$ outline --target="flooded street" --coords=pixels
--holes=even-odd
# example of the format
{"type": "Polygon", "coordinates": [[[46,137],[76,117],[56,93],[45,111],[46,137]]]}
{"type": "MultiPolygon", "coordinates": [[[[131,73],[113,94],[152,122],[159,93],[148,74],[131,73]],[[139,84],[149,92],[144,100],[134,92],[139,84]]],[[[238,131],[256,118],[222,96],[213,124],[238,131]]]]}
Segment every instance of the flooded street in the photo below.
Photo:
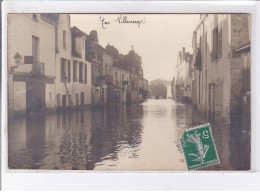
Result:
{"type": "MultiPolygon", "coordinates": [[[[9,168],[14,169],[47,169],[86,170],[187,170],[184,158],[179,147],[179,141],[185,129],[203,123],[192,111],[191,105],[177,103],[170,99],[166,100],[162,99],[160,100],[150,99],[141,104],[134,104],[130,106],[116,106],[104,108],[96,108],[67,113],[44,116],[34,116],[29,118],[12,121],[9,126],[9,168]]],[[[215,135],[214,128],[213,133],[218,151],[220,156],[221,165],[214,166],[214,169],[230,169],[229,129],[215,135]]]]}

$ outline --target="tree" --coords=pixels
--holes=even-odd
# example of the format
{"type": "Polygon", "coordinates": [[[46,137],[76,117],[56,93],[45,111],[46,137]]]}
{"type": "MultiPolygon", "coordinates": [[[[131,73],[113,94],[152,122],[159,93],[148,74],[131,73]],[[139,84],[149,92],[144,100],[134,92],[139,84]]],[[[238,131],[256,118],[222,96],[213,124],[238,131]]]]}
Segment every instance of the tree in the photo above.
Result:
{"type": "Polygon", "coordinates": [[[170,83],[170,81],[160,79],[156,79],[156,80],[151,81],[149,85],[150,87],[150,95],[153,96],[160,96],[164,98],[168,97],[167,96],[167,87],[170,83]]]}

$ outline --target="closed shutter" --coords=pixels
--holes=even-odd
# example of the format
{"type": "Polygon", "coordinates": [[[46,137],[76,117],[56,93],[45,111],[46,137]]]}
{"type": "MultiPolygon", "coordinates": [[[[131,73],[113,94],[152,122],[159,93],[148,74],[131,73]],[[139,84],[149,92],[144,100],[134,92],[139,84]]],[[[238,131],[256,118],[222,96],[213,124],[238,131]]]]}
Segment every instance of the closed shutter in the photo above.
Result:
{"type": "Polygon", "coordinates": [[[214,31],[214,59],[215,61],[218,57],[218,28],[215,28],[214,31]]]}
{"type": "Polygon", "coordinates": [[[85,64],[85,83],[87,83],[87,64],[85,64]]]}
{"type": "Polygon", "coordinates": [[[71,82],[71,67],[70,60],[68,60],[68,82],[71,82]]]}
{"type": "Polygon", "coordinates": [[[77,76],[76,72],[77,73],[76,69],[77,71],[76,67],[77,63],[76,65],[76,61],[73,61],[73,81],[76,82],[77,81],[76,74],[77,76]]]}
{"type": "Polygon", "coordinates": [[[61,59],[61,82],[64,82],[65,80],[65,66],[64,61],[65,60],[61,59]]]}
{"type": "Polygon", "coordinates": [[[211,60],[213,63],[214,59],[214,40],[215,32],[214,34],[215,29],[213,29],[212,32],[212,40],[211,44],[212,42],[211,51],[211,60]]]}
{"type": "Polygon", "coordinates": [[[223,57],[222,56],[222,28],[220,25],[218,32],[218,37],[217,35],[218,39],[218,45],[217,43],[218,47],[218,51],[217,49],[218,57],[219,58],[223,57]]]}

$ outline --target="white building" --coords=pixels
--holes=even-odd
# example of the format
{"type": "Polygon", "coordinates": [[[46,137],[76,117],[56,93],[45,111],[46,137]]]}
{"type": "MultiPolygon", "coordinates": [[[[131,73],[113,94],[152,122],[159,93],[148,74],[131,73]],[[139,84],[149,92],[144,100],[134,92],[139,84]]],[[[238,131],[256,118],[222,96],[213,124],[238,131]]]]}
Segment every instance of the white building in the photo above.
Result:
{"type": "Polygon", "coordinates": [[[55,28],[56,22],[47,17],[43,14],[9,14],[8,17],[8,102],[9,114],[17,113],[24,114],[39,109],[43,110],[47,108],[55,108],[55,65],[55,28]],[[21,57],[22,61],[19,63],[15,64],[14,57],[15,55],[21,57]]]}
{"type": "Polygon", "coordinates": [[[62,108],[79,106],[83,106],[91,104],[91,63],[85,60],[85,46],[86,36],[82,33],[75,32],[70,26],[70,19],[69,14],[8,14],[8,102],[9,114],[13,115],[17,113],[22,114],[34,112],[38,110],[42,111],[49,110],[55,111],[56,107],[62,108]],[[21,58],[21,62],[15,61],[14,57],[18,59],[21,58]],[[81,56],[76,55],[80,50],[81,56]],[[70,31],[74,32],[73,37],[70,31]],[[72,39],[74,41],[72,46],[72,39]]]}

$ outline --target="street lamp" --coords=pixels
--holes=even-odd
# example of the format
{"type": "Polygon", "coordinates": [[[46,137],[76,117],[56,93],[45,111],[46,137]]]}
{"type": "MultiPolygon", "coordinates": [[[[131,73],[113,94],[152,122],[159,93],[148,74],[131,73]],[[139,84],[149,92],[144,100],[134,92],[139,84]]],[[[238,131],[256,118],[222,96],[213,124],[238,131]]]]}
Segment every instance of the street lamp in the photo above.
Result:
{"type": "Polygon", "coordinates": [[[21,64],[22,60],[22,56],[17,52],[14,57],[14,60],[16,64],[16,66],[11,66],[10,74],[11,73],[13,73],[16,68],[21,64]]]}
{"type": "Polygon", "coordinates": [[[15,56],[14,57],[15,62],[17,65],[17,66],[21,63],[22,57],[18,52],[17,52],[15,56]]]}

